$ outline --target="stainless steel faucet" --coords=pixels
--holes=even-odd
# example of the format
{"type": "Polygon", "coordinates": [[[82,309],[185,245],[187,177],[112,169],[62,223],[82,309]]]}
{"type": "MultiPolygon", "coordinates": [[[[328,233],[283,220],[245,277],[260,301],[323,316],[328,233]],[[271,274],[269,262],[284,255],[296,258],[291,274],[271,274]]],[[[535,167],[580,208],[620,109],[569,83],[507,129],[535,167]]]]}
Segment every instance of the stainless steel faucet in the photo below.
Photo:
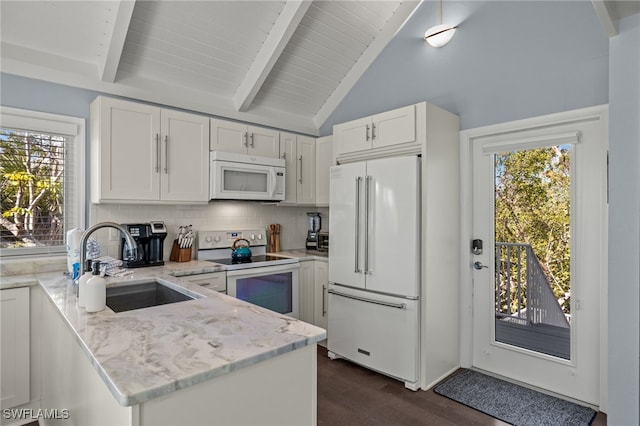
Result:
{"type": "Polygon", "coordinates": [[[137,253],[138,247],[136,242],[129,232],[124,227],[117,223],[113,222],[101,222],[92,226],[85,230],[81,237],[80,244],[80,266],[78,279],[85,273],[86,251],[86,244],[89,237],[93,232],[100,228],[111,227],[117,229],[123,233],[129,248],[127,259],[122,260],[134,259],[137,258],[137,253]]]}

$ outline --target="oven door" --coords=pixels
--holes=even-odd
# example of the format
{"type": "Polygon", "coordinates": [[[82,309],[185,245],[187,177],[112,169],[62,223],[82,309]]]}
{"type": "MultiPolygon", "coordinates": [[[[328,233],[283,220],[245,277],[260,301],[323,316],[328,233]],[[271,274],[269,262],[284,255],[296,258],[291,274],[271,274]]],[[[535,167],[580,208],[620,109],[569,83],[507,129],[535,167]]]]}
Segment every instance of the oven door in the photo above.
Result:
{"type": "Polygon", "coordinates": [[[248,164],[216,160],[212,160],[210,172],[210,199],[267,200],[282,201],[286,192],[284,190],[285,172],[284,168],[266,165],[248,164]]]}
{"type": "Polygon", "coordinates": [[[298,280],[299,264],[290,264],[244,269],[227,271],[227,294],[234,297],[279,313],[299,319],[299,284],[298,280]]]}

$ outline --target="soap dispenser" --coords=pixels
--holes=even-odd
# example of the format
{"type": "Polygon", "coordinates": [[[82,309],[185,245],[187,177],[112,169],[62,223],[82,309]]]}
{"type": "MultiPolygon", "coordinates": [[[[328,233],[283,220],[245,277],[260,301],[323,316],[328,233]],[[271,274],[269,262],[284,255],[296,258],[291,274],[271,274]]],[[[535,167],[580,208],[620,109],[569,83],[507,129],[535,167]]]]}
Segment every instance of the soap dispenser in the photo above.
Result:
{"type": "Polygon", "coordinates": [[[92,261],[87,259],[85,267],[85,272],[80,278],[78,282],[78,307],[86,307],[86,296],[87,292],[86,289],[86,285],[89,279],[92,278],[92,261]]]}
{"type": "Polygon", "coordinates": [[[89,279],[85,285],[86,295],[85,301],[86,305],[86,312],[98,312],[104,310],[106,306],[106,281],[100,274],[100,261],[94,261],[93,263],[92,278],[89,279]]]}

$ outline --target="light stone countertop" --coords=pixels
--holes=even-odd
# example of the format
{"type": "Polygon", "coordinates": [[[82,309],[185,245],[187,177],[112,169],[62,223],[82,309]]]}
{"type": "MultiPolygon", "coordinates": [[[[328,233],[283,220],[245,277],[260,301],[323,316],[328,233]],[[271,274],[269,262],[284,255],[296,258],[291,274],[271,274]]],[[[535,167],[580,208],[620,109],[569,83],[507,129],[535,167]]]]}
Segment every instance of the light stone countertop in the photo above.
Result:
{"type": "Polygon", "coordinates": [[[2,277],[2,289],[39,283],[48,299],[55,307],[100,376],[120,405],[131,406],[189,386],[227,374],[239,369],[318,342],[326,338],[326,330],[287,316],[276,313],[191,283],[169,274],[184,275],[221,271],[224,267],[209,262],[194,261],[177,264],[170,261],[165,267],[136,268],[133,276],[107,278],[107,287],[131,284],[145,278],[158,277],[204,297],[194,300],[117,313],[108,308],[101,312],[91,314],[78,307],[71,280],[60,272],[2,277]]]}
{"type": "Polygon", "coordinates": [[[282,250],[278,252],[268,253],[270,255],[285,257],[290,258],[296,258],[300,261],[319,260],[328,262],[328,252],[326,252],[315,250],[309,250],[303,248],[299,249],[282,250]]]}

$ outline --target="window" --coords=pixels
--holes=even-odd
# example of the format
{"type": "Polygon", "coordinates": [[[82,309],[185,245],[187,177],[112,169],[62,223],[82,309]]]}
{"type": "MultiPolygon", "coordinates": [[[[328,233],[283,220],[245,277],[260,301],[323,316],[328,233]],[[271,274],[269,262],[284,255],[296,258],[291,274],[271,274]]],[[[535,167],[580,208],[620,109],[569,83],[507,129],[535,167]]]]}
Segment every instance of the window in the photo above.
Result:
{"type": "Polygon", "coordinates": [[[65,235],[68,230],[77,227],[84,228],[85,194],[85,119],[56,115],[4,107],[0,107],[0,256],[5,258],[11,256],[62,254],[66,252],[65,235]]]}

